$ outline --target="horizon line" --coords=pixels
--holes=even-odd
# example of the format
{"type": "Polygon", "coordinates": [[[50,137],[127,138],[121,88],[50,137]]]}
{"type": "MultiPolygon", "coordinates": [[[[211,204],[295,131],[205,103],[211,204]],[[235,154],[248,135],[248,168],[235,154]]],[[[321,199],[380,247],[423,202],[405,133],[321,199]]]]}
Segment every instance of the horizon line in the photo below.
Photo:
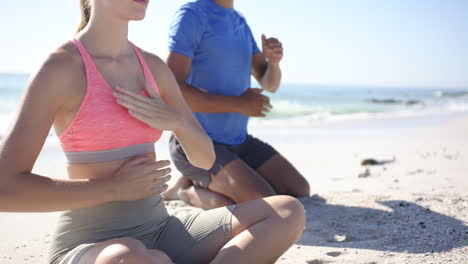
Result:
{"type": "MultiPolygon", "coordinates": [[[[374,88],[388,89],[395,88],[422,89],[461,89],[468,90],[468,85],[462,86],[444,86],[436,85],[438,86],[432,85],[395,85],[395,86],[383,84],[348,84],[332,83],[328,83],[310,82],[310,83],[299,81],[283,81],[284,84],[291,85],[300,85],[323,86],[327,86],[340,87],[338,86],[347,87],[354,87],[367,88],[365,87],[374,88]]],[[[20,72],[0,71],[0,74],[11,75],[30,75],[32,72],[20,72]]],[[[252,78],[252,79],[256,84],[256,80],[252,78]]]]}

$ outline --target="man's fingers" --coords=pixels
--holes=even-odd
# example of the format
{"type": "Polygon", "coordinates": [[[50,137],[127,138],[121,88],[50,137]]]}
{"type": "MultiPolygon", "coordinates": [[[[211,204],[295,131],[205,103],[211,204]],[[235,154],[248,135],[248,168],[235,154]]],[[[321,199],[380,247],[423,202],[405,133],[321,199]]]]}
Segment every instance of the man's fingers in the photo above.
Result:
{"type": "Polygon", "coordinates": [[[283,55],[283,53],[274,53],[272,56],[278,59],[282,57],[283,55]]]}
{"type": "Polygon", "coordinates": [[[282,45],[277,43],[276,44],[272,44],[268,45],[269,48],[274,50],[277,49],[282,49],[282,45]]]}
{"type": "Polygon", "coordinates": [[[259,98],[261,98],[263,102],[269,103],[270,101],[269,97],[264,95],[260,95],[261,97],[259,98]]]}
{"type": "Polygon", "coordinates": [[[274,38],[269,38],[262,42],[265,45],[269,45],[274,44],[281,43],[278,39],[274,38]]]}
{"type": "Polygon", "coordinates": [[[248,90],[255,93],[261,93],[263,90],[264,89],[254,88],[249,88],[248,90]]]}
{"type": "Polygon", "coordinates": [[[265,35],[263,33],[261,37],[263,43],[264,42],[267,40],[265,35]]]}

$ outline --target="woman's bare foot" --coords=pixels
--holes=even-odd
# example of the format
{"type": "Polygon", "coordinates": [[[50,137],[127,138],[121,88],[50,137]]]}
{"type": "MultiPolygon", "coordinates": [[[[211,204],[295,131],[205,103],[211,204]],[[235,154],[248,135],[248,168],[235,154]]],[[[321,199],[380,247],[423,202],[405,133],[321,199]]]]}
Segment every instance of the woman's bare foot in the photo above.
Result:
{"type": "Polygon", "coordinates": [[[169,201],[170,200],[177,200],[182,198],[180,196],[179,198],[179,193],[184,189],[186,189],[193,185],[191,181],[189,179],[182,175],[182,176],[178,178],[174,185],[169,187],[165,192],[161,193],[161,195],[164,199],[165,200],[169,201]]]}

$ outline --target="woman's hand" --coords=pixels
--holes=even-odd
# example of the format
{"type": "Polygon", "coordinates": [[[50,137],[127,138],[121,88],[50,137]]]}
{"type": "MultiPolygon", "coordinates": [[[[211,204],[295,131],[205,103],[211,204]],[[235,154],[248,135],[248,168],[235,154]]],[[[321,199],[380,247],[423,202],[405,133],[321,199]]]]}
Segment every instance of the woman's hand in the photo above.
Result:
{"type": "Polygon", "coordinates": [[[171,177],[170,173],[171,169],[166,167],[170,165],[170,162],[166,160],[160,161],[154,161],[154,157],[148,154],[144,155],[138,156],[127,161],[113,174],[113,176],[102,179],[104,181],[108,181],[106,186],[110,186],[115,201],[144,199],[143,198],[162,193],[168,188],[167,183],[171,177]]]}
{"type": "Polygon", "coordinates": [[[127,108],[130,115],[139,120],[156,129],[173,131],[180,127],[183,123],[183,119],[182,115],[164,103],[158,95],[147,85],[146,90],[152,98],[149,98],[133,91],[116,87],[114,95],[117,99],[117,103],[127,108]]]}

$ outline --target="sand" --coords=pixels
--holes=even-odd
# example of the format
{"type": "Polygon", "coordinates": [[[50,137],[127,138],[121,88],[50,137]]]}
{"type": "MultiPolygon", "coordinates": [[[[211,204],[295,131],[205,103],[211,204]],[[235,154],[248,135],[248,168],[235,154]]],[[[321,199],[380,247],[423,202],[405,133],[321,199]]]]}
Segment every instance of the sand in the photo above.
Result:
{"type": "MultiPolygon", "coordinates": [[[[250,129],[257,136],[270,142],[304,174],[311,184],[312,197],[301,199],[307,213],[307,224],[301,239],[281,257],[277,263],[305,263],[310,264],[343,263],[468,263],[468,115],[458,115],[449,117],[415,118],[387,120],[318,122],[313,124],[284,127],[266,126],[256,121],[250,129]],[[368,158],[396,161],[383,165],[363,167],[360,162],[368,158]]],[[[44,263],[51,234],[57,213],[31,214],[0,213],[0,263],[44,263]]],[[[53,152],[58,148],[52,144],[41,154],[42,160],[48,160],[41,165],[39,160],[36,170],[46,175],[64,176],[64,168],[56,161],[64,159],[53,152]]],[[[181,210],[196,210],[180,201],[175,201],[167,204],[170,211],[181,210]]],[[[167,158],[166,144],[157,145],[161,158],[167,158]]]]}

